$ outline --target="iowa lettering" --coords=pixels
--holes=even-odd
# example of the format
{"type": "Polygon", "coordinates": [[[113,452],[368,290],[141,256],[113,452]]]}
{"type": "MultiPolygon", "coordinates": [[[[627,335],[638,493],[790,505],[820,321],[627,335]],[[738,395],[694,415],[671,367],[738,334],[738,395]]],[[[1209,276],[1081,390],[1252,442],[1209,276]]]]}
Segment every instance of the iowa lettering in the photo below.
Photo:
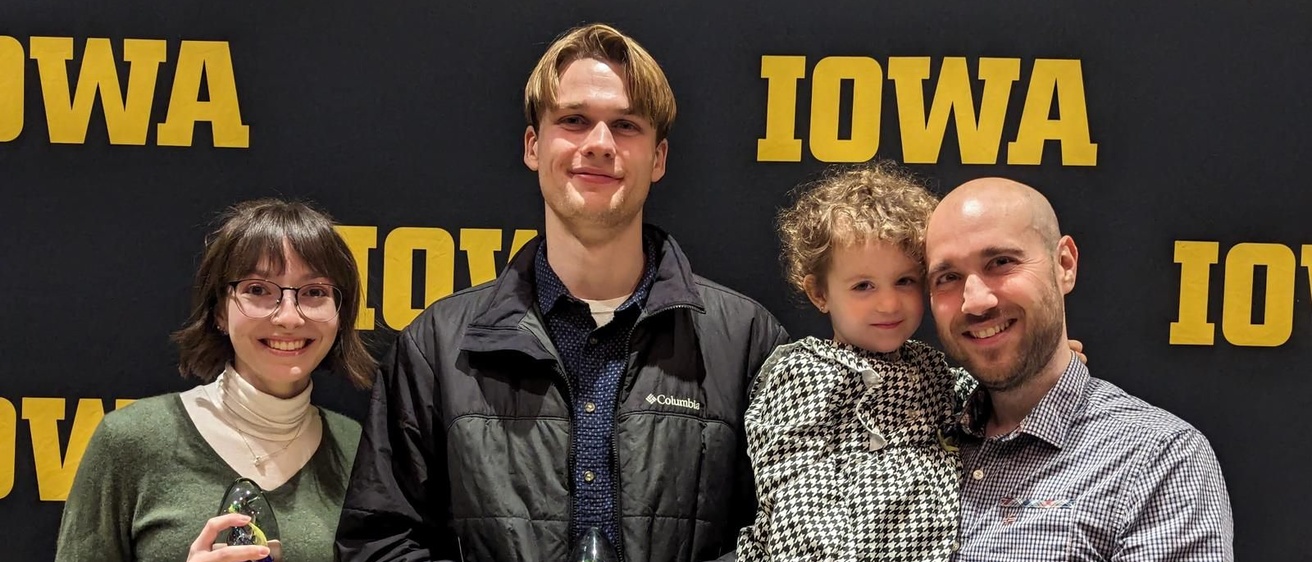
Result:
{"type": "MultiPolygon", "coordinates": [[[[939,63],[937,76],[931,76],[931,57],[889,57],[886,68],[872,57],[826,56],[809,69],[806,56],[762,56],[760,76],[768,82],[765,137],[758,140],[757,161],[800,162],[804,144],[795,131],[799,111],[808,111],[809,133],[807,145],[814,159],[824,162],[865,162],[879,152],[885,77],[893,83],[903,160],[908,163],[938,164],[950,116],[954,119],[961,164],[998,164],[1013,89],[1022,76],[1021,58],[978,58],[975,75],[982,84],[980,99],[976,101],[966,57],[946,57],[939,63]],[[809,79],[810,107],[800,107],[798,93],[809,79]],[[850,84],[850,105],[843,103],[843,85],[850,84]],[[932,86],[933,97],[926,103],[927,86],[932,86]],[[850,122],[850,131],[840,131],[843,122],[850,122]]],[[[1098,146],[1091,141],[1081,62],[1073,59],[1037,59],[1029,66],[1024,101],[1013,141],[1007,144],[1007,165],[1040,165],[1047,140],[1060,144],[1061,166],[1096,166],[1098,146]]]]}
{"type": "MultiPolygon", "coordinates": [[[[147,145],[157,80],[162,66],[169,62],[167,41],[156,39],[123,39],[121,60],[128,63],[126,75],[119,77],[119,59],[109,38],[87,38],[79,58],[73,37],[31,37],[27,55],[18,39],[0,35],[0,143],[13,141],[24,131],[24,91],[25,65],[28,57],[36,62],[49,139],[52,144],[85,144],[93,106],[99,103],[104,115],[110,145],[147,145]],[[70,79],[70,61],[80,67],[75,80],[70,79]],[[126,97],[120,84],[127,82],[126,97]]],[[[250,128],[242,121],[230,48],[228,42],[182,40],[178,48],[165,120],[156,127],[155,144],[161,146],[191,147],[196,123],[210,123],[214,148],[250,148],[250,128]]]]}

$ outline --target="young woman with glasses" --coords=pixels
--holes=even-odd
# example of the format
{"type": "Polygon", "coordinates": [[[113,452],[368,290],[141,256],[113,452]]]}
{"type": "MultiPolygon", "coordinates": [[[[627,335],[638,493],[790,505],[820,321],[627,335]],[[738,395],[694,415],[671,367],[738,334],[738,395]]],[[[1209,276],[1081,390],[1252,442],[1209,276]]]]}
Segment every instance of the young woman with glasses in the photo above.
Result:
{"type": "Polygon", "coordinates": [[[106,416],[87,447],[63,512],[56,561],[151,561],[232,562],[263,559],[271,554],[269,546],[213,546],[221,530],[246,525],[250,520],[240,513],[213,517],[228,486],[239,478],[249,478],[263,488],[277,518],[280,540],[272,545],[276,559],[307,561],[332,561],[333,536],[361,430],[357,422],[311,404],[312,372],[323,369],[347,378],[360,388],[368,386],[375,366],[355,327],[360,300],[360,278],[353,257],[328,216],[302,203],[266,199],[238,204],[222,216],[220,227],[209,236],[195,280],[191,318],[173,337],[180,351],[179,371],[207,382],[188,391],[143,399],[106,416]]]}

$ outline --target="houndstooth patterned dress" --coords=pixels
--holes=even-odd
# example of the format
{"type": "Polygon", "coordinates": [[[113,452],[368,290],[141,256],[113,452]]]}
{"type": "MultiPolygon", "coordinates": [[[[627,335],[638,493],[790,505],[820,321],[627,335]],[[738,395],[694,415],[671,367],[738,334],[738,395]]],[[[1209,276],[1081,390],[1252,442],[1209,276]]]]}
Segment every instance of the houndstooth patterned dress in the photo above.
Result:
{"type": "Polygon", "coordinates": [[[808,338],[776,349],[760,371],[745,419],[749,454],[755,473],[759,507],[754,525],[741,530],[736,551],[741,562],[792,560],[841,561],[942,561],[950,556],[958,522],[960,460],[955,450],[942,437],[975,382],[962,371],[949,369],[942,354],[922,343],[908,340],[896,353],[879,354],[831,341],[808,338]]]}

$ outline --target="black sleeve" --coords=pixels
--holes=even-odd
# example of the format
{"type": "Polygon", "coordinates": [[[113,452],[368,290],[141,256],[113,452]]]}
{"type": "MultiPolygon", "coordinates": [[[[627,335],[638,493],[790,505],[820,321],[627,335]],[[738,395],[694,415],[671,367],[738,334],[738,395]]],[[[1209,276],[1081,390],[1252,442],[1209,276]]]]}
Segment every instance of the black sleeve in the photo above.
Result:
{"type": "MultiPolygon", "coordinates": [[[[737,560],[734,550],[739,532],[742,528],[752,525],[755,519],[757,507],[754,476],[747,450],[747,438],[745,432],[740,426],[736,456],[738,478],[735,484],[735,497],[726,536],[723,543],[728,552],[717,560],[721,562],[732,562],[737,560]]],[[[745,366],[745,375],[748,379],[743,400],[744,411],[760,369],[776,347],[789,342],[790,338],[784,327],[767,311],[760,309],[753,323],[753,334],[745,366]]]]}
{"type": "Polygon", "coordinates": [[[412,329],[401,333],[393,347],[380,364],[342,512],[336,539],[337,557],[341,562],[422,562],[459,558],[457,541],[450,528],[449,501],[449,482],[445,460],[445,428],[441,426],[440,395],[431,360],[416,343],[412,329]]]}

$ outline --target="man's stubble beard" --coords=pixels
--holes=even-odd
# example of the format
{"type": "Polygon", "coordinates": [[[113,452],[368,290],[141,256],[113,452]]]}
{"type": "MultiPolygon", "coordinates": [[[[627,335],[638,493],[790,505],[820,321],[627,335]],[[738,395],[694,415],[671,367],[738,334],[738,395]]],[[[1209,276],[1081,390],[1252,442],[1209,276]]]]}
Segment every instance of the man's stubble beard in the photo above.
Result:
{"type": "Polygon", "coordinates": [[[1054,279],[1052,284],[1047,287],[1035,313],[1024,317],[1029,331],[1019,345],[1017,362],[1003,365],[977,363],[956,340],[958,334],[940,327],[940,339],[947,353],[962,364],[980,384],[991,391],[1008,391],[1019,387],[1039,376],[1055,353],[1064,332],[1064,306],[1054,279]]]}
{"type": "Polygon", "coordinates": [[[555,205],[548,205],[561,223],[569,229],[606,230],[616,230],[640,219],[642,212],[642,202],[634,206],[630,200],[631,194],[624,192],[616,193],[619,199],[613,199],[605,209],[592,210],[580,199],[574,200],[567,194],[558,198],[555,205]]]}

